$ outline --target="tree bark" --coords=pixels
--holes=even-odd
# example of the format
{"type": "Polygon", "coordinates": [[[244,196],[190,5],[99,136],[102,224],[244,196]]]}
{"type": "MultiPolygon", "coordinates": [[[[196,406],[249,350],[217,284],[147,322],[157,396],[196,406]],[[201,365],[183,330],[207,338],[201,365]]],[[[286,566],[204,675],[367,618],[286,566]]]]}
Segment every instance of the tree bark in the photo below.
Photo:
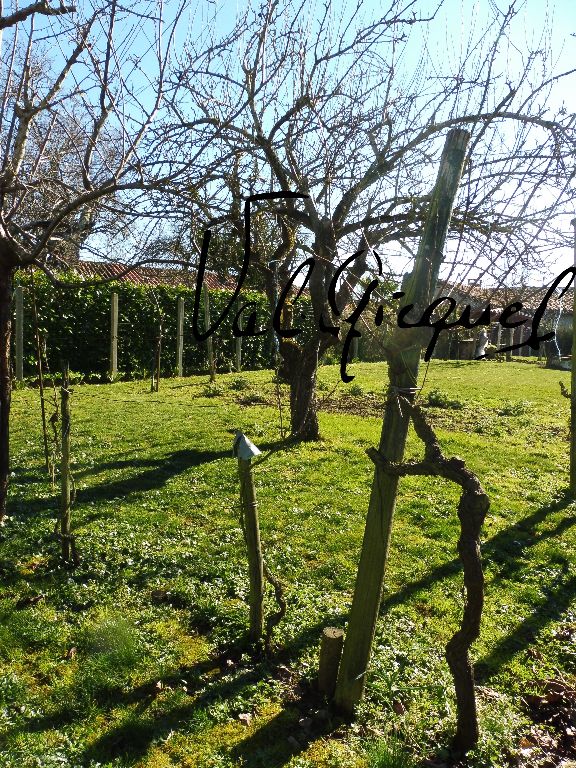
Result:
{"type": "Polygon", "coordinates": [[[291,436],[304,441],[314,441],[320,439],[316,397],[316,384],[320,342],[310,342],[302,347],[289,340],[284,340],[280,346],[282,361],[280,376],[289,382],[290,390],[291,436]]]}
{"type": "Polygon", "coordinates": [[[0,271],[0,521],[2,521],[6,513],[6,507],[9,472],[9,422],[11,399],[11,377],[10,354],[12,319],[12,284],[14,268],[4,266],[0,271]]]}

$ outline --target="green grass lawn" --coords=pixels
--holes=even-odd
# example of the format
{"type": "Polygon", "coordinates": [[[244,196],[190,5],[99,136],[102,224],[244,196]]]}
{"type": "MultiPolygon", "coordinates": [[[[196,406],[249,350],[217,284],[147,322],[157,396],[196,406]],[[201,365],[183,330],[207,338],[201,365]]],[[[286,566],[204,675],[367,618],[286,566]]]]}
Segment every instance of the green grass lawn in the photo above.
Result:
{"type": "MultiPolygon", "coordinates": [[[[456,721],[453,687],[442,649],[459,623],[463,602],[462,576],[456,551],[458,489],[436,478],[402,479],[383,601],[365,699],[353,725],[339,721],[313,689],[322,627],[346,626],[373,470],[365,449],[378,443],[386,373],[384,364],[355,364],[353,384],[341,384],[337,365],[320,371],[321,443],[288,445],[282,441],[271,371],[218,376],[217,387],[208,387],[205,377],[161,381],[160,393],[150,394],[148,382],[76,387],[72,397],[72,449],[76,500],[71,514],[82,564],[74,570],[62,564],[53,534],[59,499],[43,467],[38,391],[15,391],[12,415],[12,479],[8,521],[0,531],[0,766],[30,766],[244,768],[385,768],[425,765],[427,757],[441,760],[456,721]],[[266,562],[283,583],[289,610],[274,634],[274,653],[268,659],[250,657],[243,642],[248,621],[246,556],[239,520],[237,466],[230,449],[238,427],[268,456],[254,471],[266,562]]],[[[567,498],[569,402],[560,395],[558,379],[569,385],[569,375],[519,362],[432,362],[420,399],[446,405],[428,409],[446,455],[460,455],[478,475],[492,502],[482,538],[487,585],[482,635],[474,647],[483,738],[469,765],[503,767],[532,727],[521,698],[549,678],[569,678],[575,672],[576,506],[567,498]]],[[[416,459],[421,448],[411,432],[407,456],[416,459]]],[[[289,420],[286,389],[282,387],[284,428],[289,420]]],[[[266,610],[276,610],[270,589],[266,610]]]]}

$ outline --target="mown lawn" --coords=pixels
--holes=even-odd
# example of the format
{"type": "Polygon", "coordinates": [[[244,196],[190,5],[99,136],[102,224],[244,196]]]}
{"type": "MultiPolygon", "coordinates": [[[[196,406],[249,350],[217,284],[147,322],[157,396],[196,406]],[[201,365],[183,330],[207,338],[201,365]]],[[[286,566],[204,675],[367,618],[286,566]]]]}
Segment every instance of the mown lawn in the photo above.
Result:
{"type": "MultiPolygon", "coordinates": [[[[13,394],[11,515],[0,533],[0,767],[115,766],[214,768],[307,768],[423,766],[427,758],[443,759],[456,720],[453,688],[442,650],[459,622],[463,601],[462,576],[456,554],[458,490],[437,479],[410,478],[402,480],[384,596],[366,697],[353,725],[334,716],[313,689],[322,627],[346,625],[373,469],[365,448],[378,443],[386,372],[383,364],[356,364],[354,383],[342,385],[336,365],[320,369],[322,443],[289,445],[282,441],[271,371],[222,375],[211,389],[203,377],[161,381],[160,393],[150,394],[148,382],[75,387],[72,399],[72,446],[77,497],[71,514],[82,562],[75,570],[61,564],[53,535],[58,497],[43,467],[38,391],[24,390],[13,394]],[[289,610],[274,635],[274,653],[268,658],[251,658],[242,643],[247,625],[247,569],[238,508],[237,464],[231,453],[233,431],[241,428],[268,456],[255,470],[265,558],[284,585],[289,610]],[[406,758],[390,755],[401,744],[406,758]]],[[[445,405],[428,408],[446,454],[460,455],[479,476],[492,501],[482,547],[488,586],[482,636],[474,647],[483,737],[470,766],[507,766],[532,727],[521,698],[547,679],[569,678],[575,673],[576,507],[567,496],[569,402],[559,394],[559,378],[569,385],[569,375],[525,363],[432,362],[420,400],[445,405]]],[[[411,433],[407,457],[418,456],[419,442],[411,433]]],[[[283,426],[289,420],[284,386],[283,426]]],[[[271,589],[266,609],[275,611],[271,589]]]]}

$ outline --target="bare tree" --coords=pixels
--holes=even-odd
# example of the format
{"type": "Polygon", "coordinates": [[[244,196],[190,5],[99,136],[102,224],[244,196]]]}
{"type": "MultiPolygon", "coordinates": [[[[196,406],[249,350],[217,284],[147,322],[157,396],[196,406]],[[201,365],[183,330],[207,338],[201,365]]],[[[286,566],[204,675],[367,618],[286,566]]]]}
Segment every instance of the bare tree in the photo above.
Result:
{"type": "MultiPolygon", "coordinates": [[[[205,215],[216,224],[231,219],[242,233],[238,204],[230,198],[271,190],[290,190],[308,194],[308,199],[268,203],[267,210],[278,218],[277,238],[266,247],[253,248],[259,269],[268,273],[269,296],[283,286],[293,268],[310,255],[315,259],[308,281],[316,327],[339,327],[343,319],[328,301],[328,288],[342,260],[363,249],[339,279],[335,303],[341,313],[366,270],[381,271],[374,253],[402,247],[410,254],[422,230],[429,201],[428,195],[443,136],[449,128],[463,126],[472,133],[470,157],[452,219],[447,249],[452,278],[483,270],[495,280],[542,265],[552,248],[563,242],[557,223],[574,198],[575,118],[557,104],[556,114],[548,111],[549,98],[563,78],[566,88],[573,72],[555,73],[549,69],[550,53],[545,29],[532,51],[512,50],[517,2],[503,14],[495,7],[483,30],[463,41],[462,53],[449,71],[413,47],[415,39],[439,22],[439,9],[420,17],[417,2],[393,2],[381,18],[372,18],[360,1],[350,12],[325,3],[316,15],[305,2],[274,0],[249,7],[226,41],[216,35],[217,17],[201,37],[187,43],[172,90],[172,106],[176,120],[173,130],[190,153],[196,152],[196,137],[214,136],[211,209],[205,215]],[[412,72],[403,62],[406,57],[415,64],[412,72]]],[[[338,340],[332,330],[318,331],[311,340],[281,339],[280,348],[291,385],[292,433],[308,440],[319,437],[315,400],[316,367],[323,353],[338,340]]]]}
{"type": "MultiPolygon", "coordinates": [[[[176,148],[167,141],[162,128],[168,68],[174,48],[175,31],[184,11],[185,3],[171,9],[169,18],[164,18],[163,4],[148,0],[132,10],[113,0],[94,0],[81,8],[43,1],[5,13],[0,5],[0,384],[0,519],[5,509],[9,461],[9,419],[11,392],[10,348],[12,279],[16,271],[31,265],[50,273],[62,262],[77,259],[81,251],[102,258],[138,259],[139,248],[149,235],[162,232],[162,218],[170,214],[169,200],[191,165],[180,158],[176,148]]],[[[189,190],[195,184],[193,172],[183,186],[189,190]]]]}

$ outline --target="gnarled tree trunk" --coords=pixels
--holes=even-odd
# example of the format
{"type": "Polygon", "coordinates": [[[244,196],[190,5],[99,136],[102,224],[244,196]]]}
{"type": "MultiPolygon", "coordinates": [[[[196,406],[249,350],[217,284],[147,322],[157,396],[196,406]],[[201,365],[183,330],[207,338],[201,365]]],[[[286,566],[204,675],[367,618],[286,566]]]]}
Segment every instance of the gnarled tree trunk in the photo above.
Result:
{"type": "Polygon", "coordinates": [[[307,441],[320,440],[316,398],[316,384],[320,342],[316,341],[309,342],[302,347],[291,341],[283,340],[280,346],[282,358],[280,374],[290,384],[291,437],[307,441]]]}

